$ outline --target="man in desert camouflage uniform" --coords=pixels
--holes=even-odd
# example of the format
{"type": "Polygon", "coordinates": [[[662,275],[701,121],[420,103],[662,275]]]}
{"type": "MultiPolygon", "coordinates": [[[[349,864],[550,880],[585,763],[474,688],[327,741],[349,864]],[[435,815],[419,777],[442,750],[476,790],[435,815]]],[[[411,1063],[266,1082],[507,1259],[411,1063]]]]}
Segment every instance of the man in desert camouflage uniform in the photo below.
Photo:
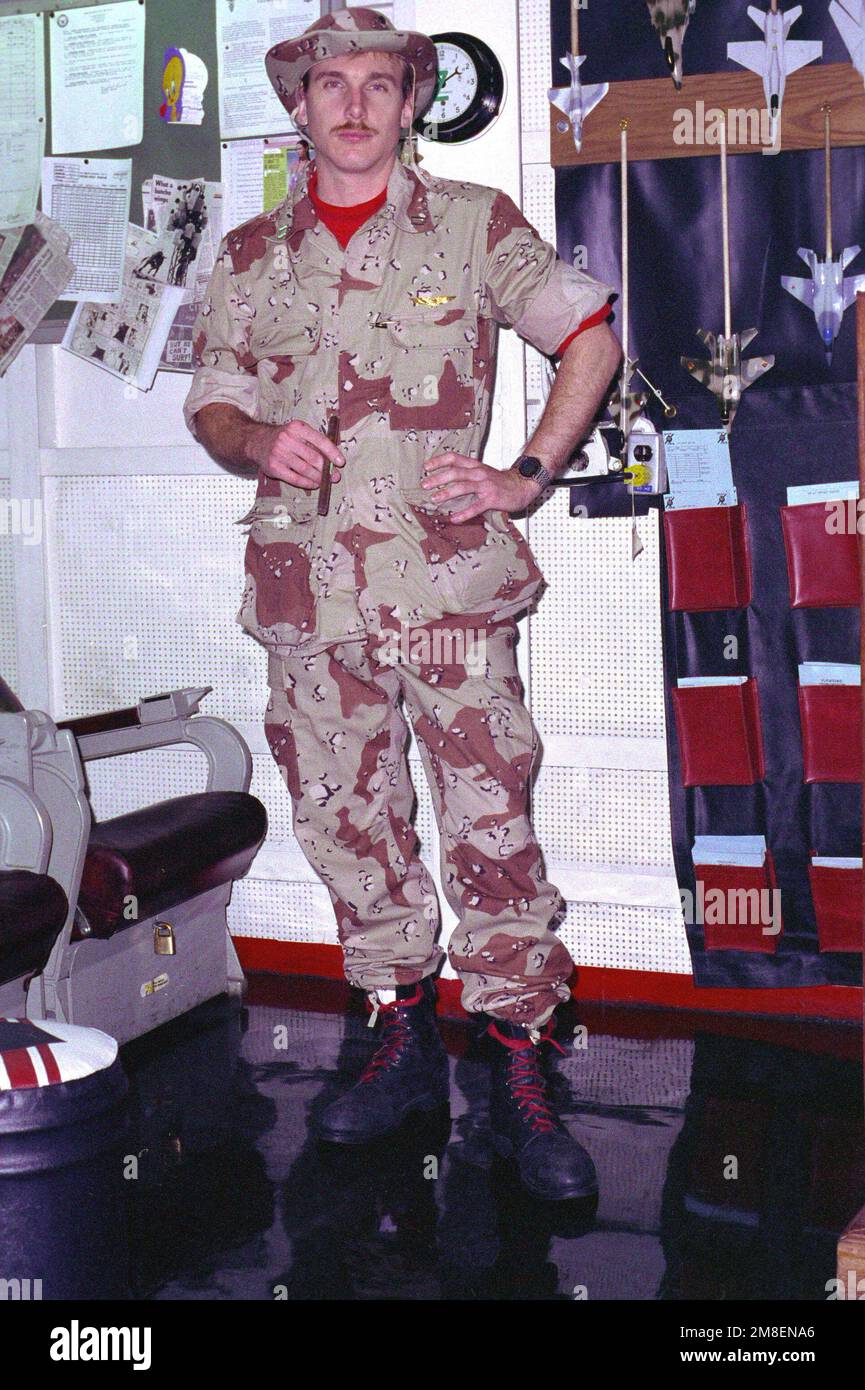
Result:
{"type": "Polygon", "coordinates": [[[506,195],[488,186],[430,177],[397,157],[400,131],[427,108],[437,84],[437,50],[425,35],[399,32],[377,11],[358,7],[325,15],[297,39],[280,42],[265,58],[271,82],[315,151],[283,204],[226,234],[195,331],[196,373],[184,409],[189,428],[226,468],[258,479],[246,550],[246,582],[238,620],[268,651],[267,739],[292,797],[294,836],[331,894],[349,982],[367,992],[383,1024],[383,1043],[353,1090],[325,1110],[318,1132],[336,1142],[359,1142],[393,1130],[409,1112],[447,1101],[447,1062],[434,1020],[433,978],[443,961],[435,887],[416,850],[401,694],[413,722],[440,829],[442,885],[459,921],[447,947],[467,1011],[484,1013],[497,1046],[492,1127],[501,1152],[515,1153],[526,1185],[543,1197],[581,1196],[597,1186],[592,1162],[551,1110],[536,1045],[550,1036],[553,1008],[569,997],[570,955],[552,929],[564,915],[561,894],[546,878],[527,808],[538,743],[516,670],[516,619],[544,588],[544,578],[509,513],[524,510],[542,487],[515,469],[496,469],[479,461],[488,425],[499,325],[508,325],[547,355],[574,336],[529,451],[554,475],[584,436],[619,360],[618,344],[603,320],[612,289],[561,262],[506,195]],[[354,209],[362,221],[343,245],[338,228],[354,209]]]}

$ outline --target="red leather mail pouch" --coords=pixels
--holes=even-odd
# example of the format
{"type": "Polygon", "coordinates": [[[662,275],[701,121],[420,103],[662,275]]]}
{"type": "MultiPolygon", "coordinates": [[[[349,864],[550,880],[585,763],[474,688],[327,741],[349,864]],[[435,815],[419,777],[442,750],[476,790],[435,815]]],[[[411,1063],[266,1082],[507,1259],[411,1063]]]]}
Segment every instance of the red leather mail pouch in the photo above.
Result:
{"type": "Polygon", "coordinates": [[[767,953],[775,953],[778,938],[784,932],[779,899],[774,895],[777,885],[771,852],[767,851],[765,864],[760,867],[694,864],[705,949],[710,950],[742,950],[767,953]]]}
{"type": "Polygon", "coordinates": [[[754,678],[749,678],[744,684],[672,688],[672,698],[680,747],[683,785],[748,785],[762,779],[765,771],[757,683],[754,678]]]}
{"type": "Polygon", "coordinates": [[[805,783],[862,781],[861,690],[860,686],[818,685],[799,685],[799,698],[805,783]]]}
{"type": "Polygon", "coordinates": [[[664,522],[670,603],[671,610],[704,611],[745,607],[751,601],[752,587],[746,509],[741,505],[686,509],[664,513],[664,522]]]}
{"type": "Polygon", "coordinates": [[[818,930],[819,951],[863,952],[863,913],[865,882],[862,869],[809,864],[809,877],[818,930]]]}
{"type": "Polygon", "coordinates": [[[823,502],[798,506],[781,507],[781,521],[786,554],[791,606],[795,608],[812,607],[855,606],[860,602],[856,533],[838,532],[829,529],[831,515],[823,502]]]}

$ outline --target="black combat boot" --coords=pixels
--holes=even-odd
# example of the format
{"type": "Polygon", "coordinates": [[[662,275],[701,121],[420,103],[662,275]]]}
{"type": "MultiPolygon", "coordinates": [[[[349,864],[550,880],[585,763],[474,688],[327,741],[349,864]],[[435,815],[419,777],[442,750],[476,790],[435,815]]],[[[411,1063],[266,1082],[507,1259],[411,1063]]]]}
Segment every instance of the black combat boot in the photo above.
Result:
{"type": "Polygon", "coordinates": [[[381,1004],[378,1009],[382,1022],[381,1044],[353,1088],[323,1110],[315,1127],[320,1138],[334,1143],[359,1144],[370,1142],[398,1128],[410,1113],[417,1110],[431,1110],[449,1103],[449,1075],[447,1053],[439,1033],[435,1017],[435,989],[432,979],[428,977],[417,984],[397,987],[396,1001],[381,1004]]]}
{"type": "MultiPolygon", "coordinates": [[[[590,1155],[570,1134],[553,1108],[537,1044],[533,1042],[527,1028],[493,1019],[486,1030],[493,1041],[492,1084],[490,1103],[490,1123],[494,1145],[500,1154],[514,1157],[523,1186],[534,1196],[549,1201],[593,1196],[598,1190],[597,1175],[590,1155]]],[[[551,1019],[540,1036],[540,1043],[548,1042],[565,1052],[552,1038],[553,1025],[551,1019]]]]}

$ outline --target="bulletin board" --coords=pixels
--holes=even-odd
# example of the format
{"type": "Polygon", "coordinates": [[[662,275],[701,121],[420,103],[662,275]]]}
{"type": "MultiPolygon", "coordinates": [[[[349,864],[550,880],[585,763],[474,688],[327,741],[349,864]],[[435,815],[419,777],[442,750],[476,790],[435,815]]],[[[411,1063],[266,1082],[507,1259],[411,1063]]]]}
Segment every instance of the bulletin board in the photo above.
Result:
{"type": "MultiPolygon", "coordinates": [[[[129,219],[135,225],[143,225],[141,183],[155,172],[174,179],[202,178],[217,182],[221,176],[221,153],[215,12],[214,0],[146,0],[143,121],[143,137],[139,145],[97,149],[69,157],[120,158],[132,160],[132,190],[129,219]],[[204,118],[201,125],[165,123],[158,113],[162,98],[160,83],[165,48],[173,46],[186,48],[201,58],[209,74],[204,96],[204,118]]],[[[52,156],[49,32],[48,16],[64,9],[81,8],[84,4],[110,3],[114,0],[66,0],[54,5],[19,3],[11,4],[0,1],[0,16],[33,13],[45,13],[46,130],[45,155],[52,156]]],[[[75,303],[58,300],[52,305],[32,341],[56,340],[61,334],[60,326],[46,331],[46,325],[65,325],[76,308],[75,303]]],[[[310,4],[310,23],[323,11],[320,3],[310,4]]],[[[286,134],[292,129],[287,117],[286,134]]]]}

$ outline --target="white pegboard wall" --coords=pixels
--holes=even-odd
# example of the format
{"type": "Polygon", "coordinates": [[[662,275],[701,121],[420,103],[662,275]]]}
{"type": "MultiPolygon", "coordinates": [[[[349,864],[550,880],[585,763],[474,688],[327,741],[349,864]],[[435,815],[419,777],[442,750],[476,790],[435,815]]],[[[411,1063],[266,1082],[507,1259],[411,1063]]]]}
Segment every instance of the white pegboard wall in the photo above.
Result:
{"type": "Polygon", "coordinates": [[[522,210],[525,216],[542,236],[554,246],[556,242],[555,182],[554,170],[548,163],[523,165],[522,187],[523,191],[522,210]]]}
{"type": "Polygon", "coordinates": [[[258,938],[279,941],[338,944],[335,916],[327,889],[319,882],[289,882],[276,879],[260,879],[250,875],[234,884],[228,911],[229,930],[233,936],[258,938]]]}
{"type": "MultiPolygon", "coordinates": [[[[658,523],[655,511],[636,520],[644,551],[632,560],[630,518],[581,519],[568,517],[568,490],[558,489],[532,517],[529,541],[549,584],[531,624],[531,683],[532,715],[542,734],[663,739],[665,730],[663,673],[660,640],[658,523]]],[[[618,815],[618,807],[610,806],[610,814],[618,815]]]]}
{"type": "Polygon", "coordinates": [[[573,902],[568,904],[566,917],[559,929],[559,935],[578,966],[686,974],[693,973],[680,910],[674,909],[649,908],[625,904],[573,902]]]}
{"type": "Polygon", "coordinates": [[[145,696],[185,686],[214,686],[201,711],[238,722],[259,719],[266,701],[266,653],[235,621],[243,586],[243,534],[233,523],[247,511],[254,488],[247,480],[209,476],[82,476],[45,478],[48,606],[51,617],[55,684],[52,714],[64,718],[133,704],[145,696]]]}
{"type": "Polygon", "coordinates": [[[533,162],[539,158],[546,158],[549,147],[549,102],[547,93],[550,85],[551,60],[550,11],[549,0],[518,0],[520,109],[523,156],[523,162],[533,162]]]}
{"type": "Polygon", "coordinates": [[[669,817],[666,773],[659,770],[561,767],[550,766],[542,762],[533,791],[533,824],[547,863],[595,863],[625,867],[638,866],[672,870],[669,817]],[[610,807],[616,807],[616,815],[610,815],[610,807]]]}
{"type": "Polygon", "coordinates": [[[162,749],[149,749],[138,752],[88,761],[84,764],[90,793],[90,800],[95,819],[101,822],[176,797],[205,791],[207,776],[207,761],[204,753],[193,744],[178,744],[162,749]]]}

